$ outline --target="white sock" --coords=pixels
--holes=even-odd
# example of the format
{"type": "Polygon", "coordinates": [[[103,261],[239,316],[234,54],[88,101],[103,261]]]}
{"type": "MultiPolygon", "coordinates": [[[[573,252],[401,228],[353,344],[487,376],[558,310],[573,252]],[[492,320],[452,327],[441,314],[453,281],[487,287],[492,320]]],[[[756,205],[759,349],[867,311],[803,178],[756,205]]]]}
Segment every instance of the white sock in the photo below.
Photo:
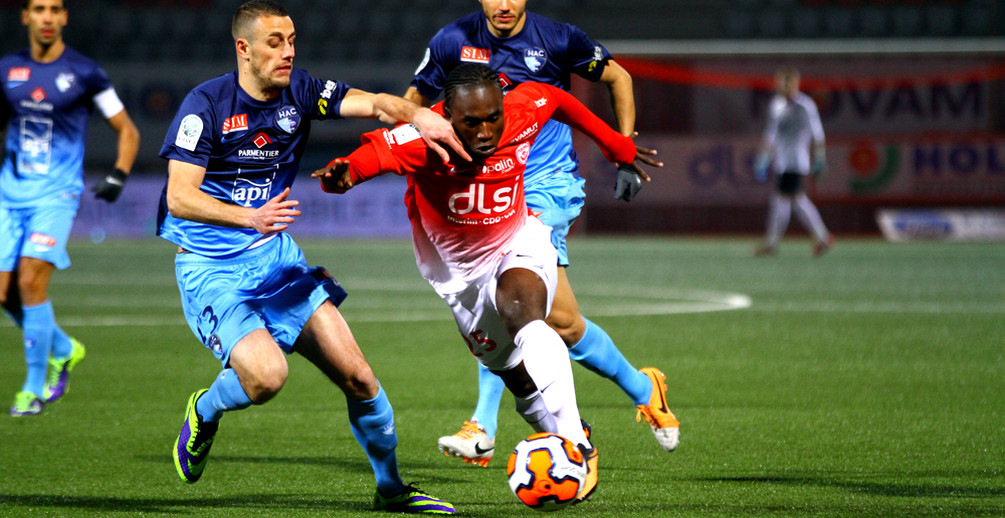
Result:
{"type": "Polygon", "coordinates": [[[821,218],[817,209],[805,193],[799,193],[795,199],[795,212],[797,217],[807,230],[811,232],[818,243],[826,240],[829,233],[821,218]]]}
{"type": "Polygon", "coordinates": [[[525,368],[537,387],[545,411],[552,417],[542,418],[533,394],[522,404],[518,398],[517,406],[524,418],[533,426],[536,421],[545,431],[559,434],[576,444],[582,444],[588,448],[593,448],[588,440],[583,429],[577,403],[571,363],[566,346],[558,334],[542,320],[535,320],[521,329],[515,336],[515,344],[522,349],[525,368]]]}
{"type": "Polygon", "coordinates": [[[784,234],[789,222],[791,209],[791,203],[788,197],[776,193],[772,196],[771,201],[768,218],[767,226],[766,247],[771,248],[776,247],[780,239],[784,234]]]}
{"type": "Polygon", "coordinates": [[[526,397],[515,397],[516,409],[524,419],[533,428],[535,432],[548,432],[557,433],[557,423],[553,414],[549,411],[539,389],[526,397]]]}

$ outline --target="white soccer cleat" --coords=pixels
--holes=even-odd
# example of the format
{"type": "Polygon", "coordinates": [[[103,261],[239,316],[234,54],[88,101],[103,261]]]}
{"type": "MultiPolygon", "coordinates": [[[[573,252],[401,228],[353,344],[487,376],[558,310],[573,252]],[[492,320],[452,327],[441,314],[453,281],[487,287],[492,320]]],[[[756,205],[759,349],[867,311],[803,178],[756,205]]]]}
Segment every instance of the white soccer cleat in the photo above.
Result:
{"type": "Polygon", "coordinates": [[[494,453],[494,438],[489,438],[483,427],[472,421],[465,421],[460,431],[453,435],[440,437],[438,441],[438,449],[448,456],[460,457],[465,462],[486,468],[494,453]]]}

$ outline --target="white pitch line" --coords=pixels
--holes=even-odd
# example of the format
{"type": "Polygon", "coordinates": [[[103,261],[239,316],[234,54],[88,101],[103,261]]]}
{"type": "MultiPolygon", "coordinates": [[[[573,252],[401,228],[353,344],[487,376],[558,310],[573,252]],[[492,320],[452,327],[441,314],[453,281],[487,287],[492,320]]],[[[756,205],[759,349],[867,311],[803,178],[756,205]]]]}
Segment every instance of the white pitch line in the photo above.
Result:
{"type": "MultiPolygon", "coordinates": [[[[827,301],[753,303],[750,297],[744,294],[719,291],[620,286],[591,286],[577,291],[585,313],[590,316],[602,317],[683,314],[744,309],[762,312],[869,313],[873,314],[888,313],[948,314],[953,313],[988,314],[1005,314],[1005,305],[970,302],[952,302],[898,301],[859,303],[827,301]]],[[[342,310],[349,323],[416,322],[450,321],[449,312],[431,297],[416,303],[424,307],[403,308],[399,305],[393,308],[367,303],[374,300],[364,294],[368,291],[388,291],[404,293],[426,293],[431,290],[423,285],[374,280],[355,281],[350,290],[353,295],[342,310]]],[[[88,297],[89,307],[146,307],[177,310],[178,316],[128,316],[112,314],[88,317],[59,317],[59,324],[69,327],[128,327],[185,326],[177,299],[140,302],[131,297],[88,297]]],[[[7,319],[0,319],[0,328],[12,328],[13,324],[7,319]]]]}
{"type": "Polygon", "coordinates": [[[1005,304],[985,304],[965,302],[954,303],[913,301],[896,302],[840,303],[828,301],[813,301],[794,303],[767,303],[759,304],[751,308],[753,311],[768,312],[810,312],[833,313],[841,312],[850,313],[869,313],[874,314],[891,313],[947,314],[952,313],[1005,314],[1005,304]]]}
{"type": "MultiPolygon", "coordinates": [[[[751,298],[743,294],[698,290],[635,288],[620,286],[616,287],[593,287],[583,290],[580,296],[587,307],[596,306],[588,311],[589,316],[622,316],[697,313],[741,309],[751,307],[751,298]],[[621,299],[612,304],[592,299],[612,299],[621,299]]],[[[375,307],[353,306],[349,301],[342,310],[348,322],[405,322],[450,321],[450,314],[446,307],[439,305],[427,308],[375,307]]],[[[110,315],[91,317],[59,317],[60,325],[68,327],[127,327],[186,325],[181,315],[180,304],[170,304],[179,310],[178,317],[137,317],[117,315],[110,315]]],[[[356,284],[349,290],[353,293],[369,291],[428,292],[430,288],[382,281],[368,281],[356,284]]],[[[14,327],[9,321],[3,321],[0,327],[14,327]]],[[[91,306],[104,305],[91,300],[91,306]]],[[[425,307],[428,301],[420,301],[425,307]]]]}

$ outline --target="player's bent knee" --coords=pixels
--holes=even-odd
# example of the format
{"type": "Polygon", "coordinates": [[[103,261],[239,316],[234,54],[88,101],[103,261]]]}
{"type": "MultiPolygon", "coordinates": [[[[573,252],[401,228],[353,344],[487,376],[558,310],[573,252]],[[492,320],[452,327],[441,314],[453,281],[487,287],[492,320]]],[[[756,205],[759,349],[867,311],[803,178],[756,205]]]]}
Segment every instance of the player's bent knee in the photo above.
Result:
{"type": "Polygon", "coordinates": [[[536,320],[541,320],[542,315],[540,311],[536,311],[522,304],[511,304],[499,307],[499,314],[502,321],[511,337],[515,337],[518,332],[529,323],[536,320]]]}
{"type": "Polygon", "coordinates": [[[242,383],[250,399],[256,404],[262,404],[270,400],[277,395],[284,385],[288,375],[288,365],[284,362],[281,364],[274,364],[261,369],[257,372],[246,378],[242,377],[242,383]]]}
{"type": "Polygon", "coordinates": [[[346,376],[345,380],[338,384],[347,397],[356,400],[366,400],[371,399],[377,396],[379,389],[379,384],[371,369],[368,366],[346,376]]]}
{"type": "Polygon", "coordinates": [[[18,288],[20,293],[24,299],[29,299],[42,297],[46,293],[48,286],[48,276],[38,275],[20,275],[18,281],[18,288]]]}

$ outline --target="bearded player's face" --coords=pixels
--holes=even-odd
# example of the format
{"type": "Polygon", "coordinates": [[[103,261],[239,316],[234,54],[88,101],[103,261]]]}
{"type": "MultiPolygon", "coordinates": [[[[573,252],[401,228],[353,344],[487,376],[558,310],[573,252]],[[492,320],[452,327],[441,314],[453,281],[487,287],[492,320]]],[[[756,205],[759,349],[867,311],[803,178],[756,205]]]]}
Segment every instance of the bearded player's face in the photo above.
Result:
{"type": "Polygon", "coordinates": [[[271,16],[265,16],[259,18],[254,28],[252,37],[248,41],[248,49],[249,63],[252,74],[257,80],[261,86],[263,91],[271,91],[280,90],[289,86],[295,52],[294,42],[296,37],[295,29],[292,21],[289,17],[271,16]]]}

